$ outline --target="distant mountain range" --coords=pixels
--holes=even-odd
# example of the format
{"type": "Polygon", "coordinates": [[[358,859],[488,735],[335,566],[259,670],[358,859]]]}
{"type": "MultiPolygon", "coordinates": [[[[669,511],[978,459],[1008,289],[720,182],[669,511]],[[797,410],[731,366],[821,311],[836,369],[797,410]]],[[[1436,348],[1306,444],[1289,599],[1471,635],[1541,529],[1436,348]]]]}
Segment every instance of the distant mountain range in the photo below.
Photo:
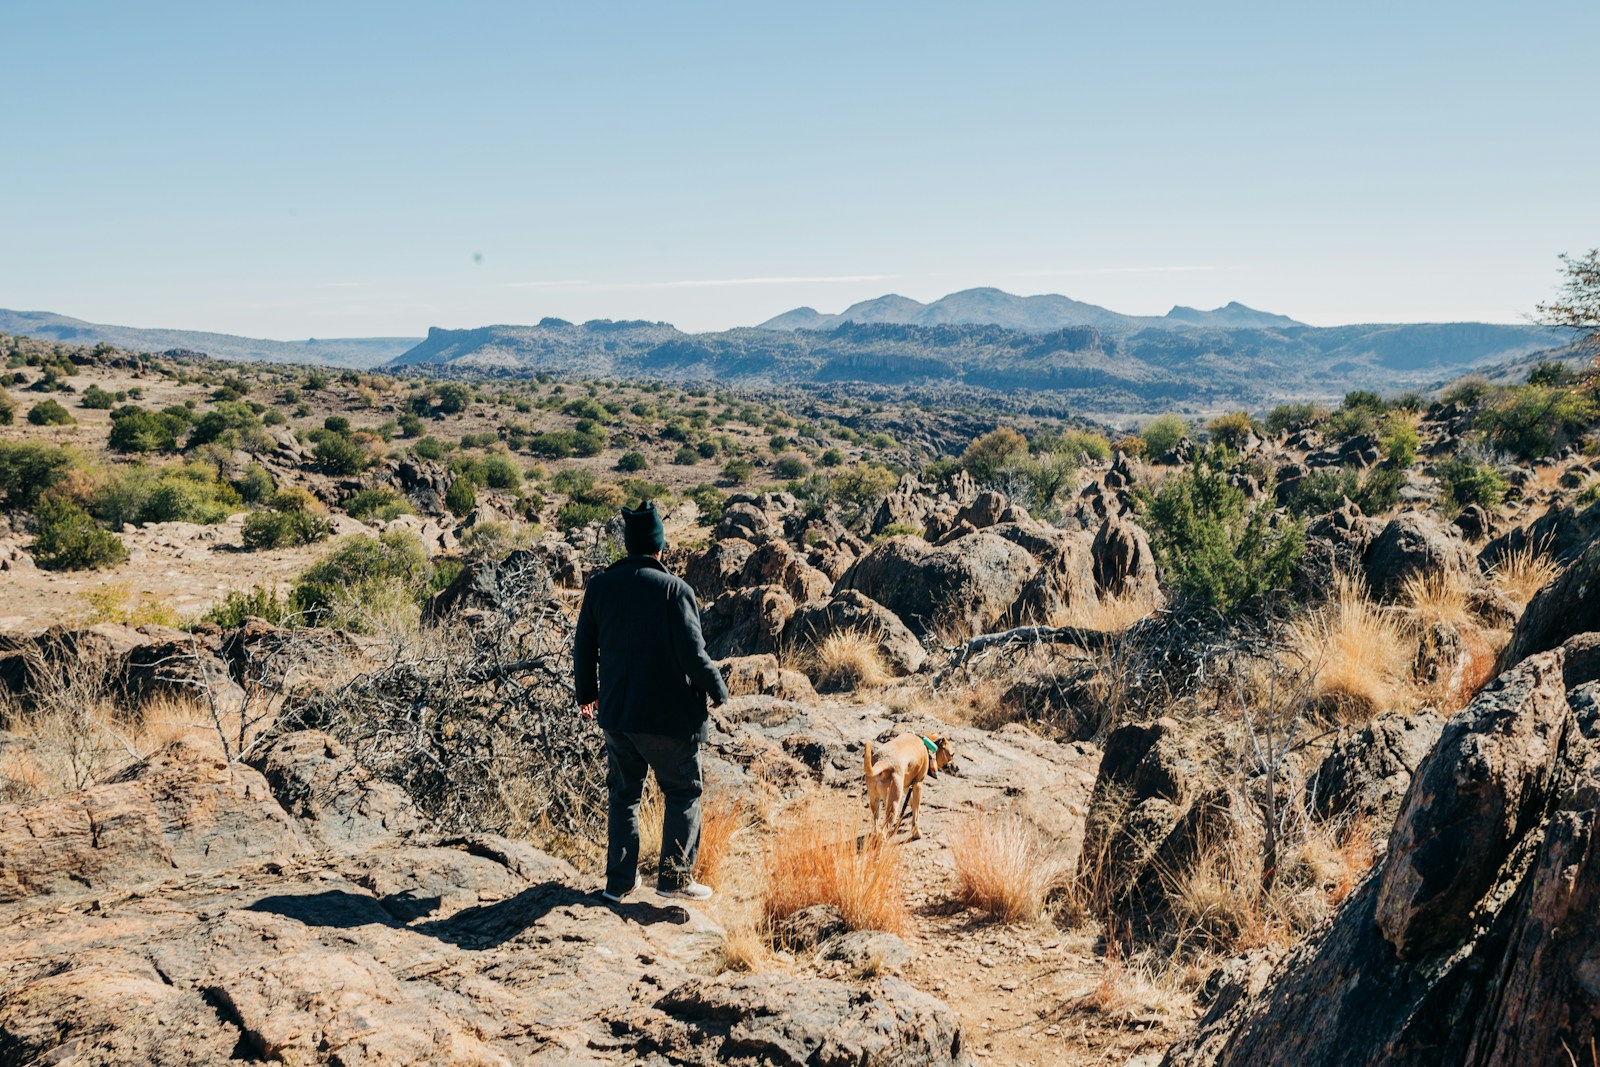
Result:
{"type": "Polygon", "coordinates": [[[103,326],[48,313],[0,311],[0,331],[92,345],[101,341],[138,351],[191,351],[229,359],[517,375],[546,372],[761,385],[852,382],[933,389],[956,387],[1053,392],[1054,402],[1092,413],[1264,406],[1284,399],[1330,399],[1356,387],[1391,392],[1427,388],[1469,371],[1490,370],[1502,375],[1569,342],[1564,332],[1537,326],[1472,323],[1359,325],[1319,328],[1234,303],[1209,311],[1175,306],[1166,316],[1132,317],[1062,296],[1019,297],[993,289],[974,289],[925,304],[895,295],[862,302],[833,317],[800,308],[758,326],[691,335],[663,322],[595,320],[579,324],[549,317],[534,325],[496,325],[464,330],[430,329],[427,338],[349,338],[283,342],[198,332],[103,326]]]}
{"type": "Polygon", "coordinates": [[[823,314],[810,307],[797,308],[761,323],[758,328],[773,330],[825,330],[844,323],[919,325],[995,325],[1022,331],[1049,331],[1075,326],[1091,326],[1102,329],[1211,327],[1233,329],[1281,329],[1305,325],[1285,316],[1258,311],[1235,302],[1209,312],[1177,305],[1163,317],[1128,315],[1059,295],[1018,296],[993,288],[976,288],[953,293],[927,304],[893,294],[859,302],[834,315],[823,314]]]}
{"type": "Polygon", "coordinates": [[[198,352],[221,359],[251,361],[322,364],[359,369],[374,367],[401,355],[418,343],[418,338],[391,337],[312,339],[301,341],[277,341],[206,332],[171,329],[149,329],[91,323],[50,312],[0,310],[0,332],[90,346],[103,342],[134,351],[161,352],[176,350],[198,352]]]}

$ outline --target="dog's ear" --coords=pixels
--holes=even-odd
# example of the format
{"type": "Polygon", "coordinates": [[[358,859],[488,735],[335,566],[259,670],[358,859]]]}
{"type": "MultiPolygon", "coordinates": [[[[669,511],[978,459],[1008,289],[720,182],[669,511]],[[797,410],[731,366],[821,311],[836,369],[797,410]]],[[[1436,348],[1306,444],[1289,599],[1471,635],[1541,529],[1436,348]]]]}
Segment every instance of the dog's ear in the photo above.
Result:
{"type": "Polygon", "coordinates": [[[933,762],[941,769],[954,762],[955,754],[947,738],[941,737],[930,737],[935,743],[936,749],[933,755],[933,762]]]}

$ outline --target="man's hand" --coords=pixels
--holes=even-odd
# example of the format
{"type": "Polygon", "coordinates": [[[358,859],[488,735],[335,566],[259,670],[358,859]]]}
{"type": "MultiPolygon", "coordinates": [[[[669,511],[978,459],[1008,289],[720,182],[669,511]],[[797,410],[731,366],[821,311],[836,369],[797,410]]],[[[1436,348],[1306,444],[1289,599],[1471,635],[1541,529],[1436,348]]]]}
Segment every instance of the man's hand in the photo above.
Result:
{"type": "Polygon", "coordinates": [[[598,709],[598,700],[578,706],[579,715],[586,719],[594,719],[598,709]]]}

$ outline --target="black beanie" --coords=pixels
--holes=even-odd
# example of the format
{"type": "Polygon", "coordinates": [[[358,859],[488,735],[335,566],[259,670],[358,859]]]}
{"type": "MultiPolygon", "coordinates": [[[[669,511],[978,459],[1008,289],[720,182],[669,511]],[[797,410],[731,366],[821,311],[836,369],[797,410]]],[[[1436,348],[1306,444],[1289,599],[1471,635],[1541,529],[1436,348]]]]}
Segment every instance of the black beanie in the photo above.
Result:
{"type": "Polygon", "coordinates": [[[653,503],[644,503],[634,511],[624,507],[621,512],[624,520],[624,545],[629,555],[644,555],[656,553],[664,549],[666,545],[665,530],[653,503]]]}

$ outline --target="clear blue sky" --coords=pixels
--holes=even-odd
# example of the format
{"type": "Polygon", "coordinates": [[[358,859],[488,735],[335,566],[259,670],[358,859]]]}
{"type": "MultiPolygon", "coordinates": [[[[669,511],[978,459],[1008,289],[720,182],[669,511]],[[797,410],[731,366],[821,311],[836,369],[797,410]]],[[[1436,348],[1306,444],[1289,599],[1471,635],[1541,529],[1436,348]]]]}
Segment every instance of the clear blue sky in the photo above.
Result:
{"type": "Polygon", "coordinates": [[[395,334],[560,316],[665,319],[694,330],[749,324],[802,303],[827,311],[890,291],[924,299],[983,284],[1023,293],[1058,292],[1138,314],[1239,301],[1320,324],[1357,321],[1516,320],[1556,288],[1558,253],[1600,245],[1600,150],[1592,88],[1600,3],[1582,2],[1192,3],[314,3],[60,3],[1,7],[0,305],[121,324],[199,328],[271,337],[395,334]]]}

